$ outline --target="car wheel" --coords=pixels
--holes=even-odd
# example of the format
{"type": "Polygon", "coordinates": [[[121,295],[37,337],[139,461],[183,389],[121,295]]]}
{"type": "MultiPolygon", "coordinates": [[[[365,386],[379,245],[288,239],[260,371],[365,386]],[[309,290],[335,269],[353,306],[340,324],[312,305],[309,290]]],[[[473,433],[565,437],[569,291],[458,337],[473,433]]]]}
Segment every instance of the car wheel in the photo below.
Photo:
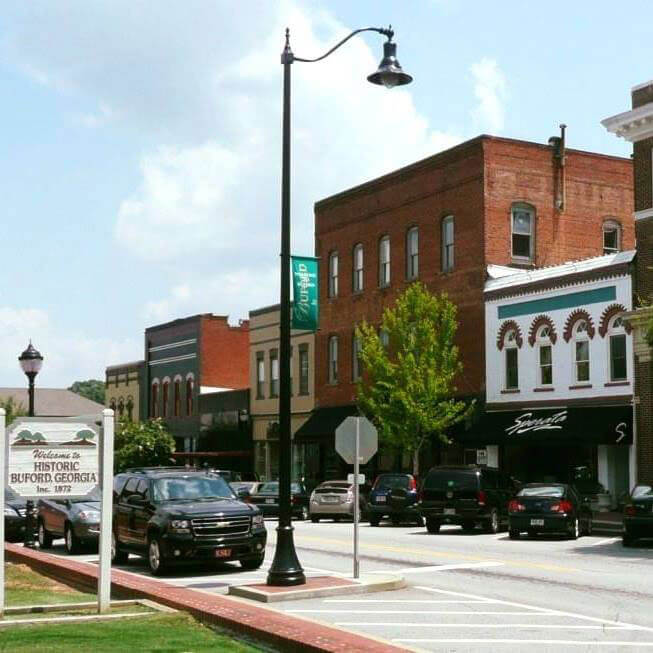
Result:
{"type": "Polygon", "coordinates": [[[492,509],[490,513],[489,519],[486,521],[484,529],[486,533],[496,534],[499,530],[499,518],[496,509],[492,509]]]}
{"type": "Polygon", "coordinates": [[[380,518],[378,517],[372,517],[371,515],[369,522],[371,527],[378,527],[380,523],[380,518]]]}
{"type": "Polygon", "coordinates": [[[513,540],[518,540],[520,537],[520,531],[512,529],[510,530],[509,531],[509,538],[513,540]]]}
{"type": "Polygon", "coordinates": [[[569,539],[576,540],[580,535],[580,523],[578,517],[575,517],[572,526],[571,530],[569,534],[569,539]]]}
{"type": "Polygon", "coordinates": [[[127,563],[128,559],[128,553],[122,550],[117,539],[115,532],[112,531],[111,540],[111,560],[112,564],[123,564],[127,563]]]}
{"type": "Polygon", "coordinates": [[[156,536],[151,536],[148,543],[148,564],[151,574],[157,576],[162,575],[166,570],[166,564],[162,554],[159,538],[156,536]]]}
{"type": "Polygon", "coordinates": [[[73,555],[79,553],[81,548],[81,544],[74,531],[74,530],[68,523],[65,527],[65,531],[64,535],[65,539],[65,546],[66,550],[69,555],[73,555]]]}
{"type": "Polygon", "coordinates": [[[310,518],[312,523],[319,523],[320,519],[320,518],[315,516],[311,516],[311,518],[310,518]]]}
{"type": "Polygon", "coordinates": [[[435,534],[437,534],[440,530],[440,523],[436,520],[427,518],[426,522],[426,526],[428,533],[435,534]]]}
{"type": "Polygon", "coordinates": [[[42,549],[50,548],[52,545],[52,536],[45,528],[43,521],[39,519],[38,526],[38,537],[39,547],[42,549]]]}
{"type": "Polygon", "coordinates": [[[241,567],[245,570],[255,570],[260,568],[264,561],[264,555],[259,556],[259,557],[251,559],[243,559],[239,561],[241,567]]]}
{"type": "Polygon", "coordinates": [[[424,521],[422,517],[420,516],[419,515],[416,519],[416,525],[419,527],[423,527],[424,525],[424,521]]]}

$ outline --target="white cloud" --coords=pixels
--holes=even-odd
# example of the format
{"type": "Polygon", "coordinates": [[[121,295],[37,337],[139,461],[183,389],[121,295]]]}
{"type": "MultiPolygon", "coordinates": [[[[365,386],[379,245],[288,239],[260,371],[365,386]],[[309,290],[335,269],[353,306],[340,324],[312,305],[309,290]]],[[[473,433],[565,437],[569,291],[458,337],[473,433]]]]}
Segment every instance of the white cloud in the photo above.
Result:
{"type": "Polygon", "coordinates": [[[484,58],[470,66],[474,84],[474,91],[479,104],[472,112],[472,117],[476,125],[479,125],[481,129],[486,129],[494,133],[500,132],[504,126],[505,104],[507,97],[507,85],[506,78],[495,60],[484,58]]]}

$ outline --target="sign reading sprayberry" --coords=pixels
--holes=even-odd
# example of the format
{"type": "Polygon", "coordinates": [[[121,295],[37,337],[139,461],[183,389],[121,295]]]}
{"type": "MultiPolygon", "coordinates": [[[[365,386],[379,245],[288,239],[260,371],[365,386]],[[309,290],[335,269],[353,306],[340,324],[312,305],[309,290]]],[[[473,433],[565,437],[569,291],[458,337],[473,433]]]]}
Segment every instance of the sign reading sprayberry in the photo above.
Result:
{"type": "Polygon", "coordinates": [[[99,428],[92,422],[65,420],[50,421],[46,419],[34,421],[18,418],[7,431],[7,485],[19,495],[26,498],[48,497],[61,498],[86,495],[99,485],[99,428]]]}

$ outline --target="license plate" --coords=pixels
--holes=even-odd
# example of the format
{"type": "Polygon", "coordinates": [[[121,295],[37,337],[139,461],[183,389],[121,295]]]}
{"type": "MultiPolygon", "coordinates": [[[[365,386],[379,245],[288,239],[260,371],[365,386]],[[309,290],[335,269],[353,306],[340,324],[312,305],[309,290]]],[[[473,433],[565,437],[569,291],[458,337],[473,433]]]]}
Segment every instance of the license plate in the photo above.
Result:
{"type": "Polygon", "coordinates": [[[455,515],[456,513],[456,512],[455,508],[444,508],[444,512],[443,510],[444,515],[455,515]]]}
{"type": "Polygon", "coordinates": [[[385,503],[386,501],[386,496],[377,496],[376,498],[376,502],[379,503],[385,503]]]}
{"type": "Polygon", "coordinates": [[[267,504],[274,504],[275,502],[276,501],[272,498],[269,498],[265,500],[266,505],[267,504]]]}
{"type": "Polygon", "coordinates": [[[323,501],[326,503],[334,503],[338,502],[338,497],[337,497],[325,496],[327,497],[323,497],[323,501]]]}
{"type": "Polygon", "coordinates": [[[543,526],[544,524],[544,520],[542,519],[531,519],[530,521],[530,525],[533,526],[543,526]]]}
{"type": "Polygon", "coordinates": [[[215,552],[215,557],[218,558],[230,558],[232,553],[232,549],[216,549],[215,552]]]}

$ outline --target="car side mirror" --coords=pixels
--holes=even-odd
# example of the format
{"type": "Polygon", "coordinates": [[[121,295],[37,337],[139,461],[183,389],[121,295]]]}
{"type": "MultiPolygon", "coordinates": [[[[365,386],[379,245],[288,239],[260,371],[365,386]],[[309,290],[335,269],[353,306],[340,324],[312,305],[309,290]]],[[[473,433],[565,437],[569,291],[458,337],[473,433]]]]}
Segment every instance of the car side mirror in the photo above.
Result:
{"type": "Polygon", "coordinates": [[[250,492],[245,488],[241,488],[237,491],[237,495],[239,499],[243,500],[247,500],[250,496],[250,492]]]}

